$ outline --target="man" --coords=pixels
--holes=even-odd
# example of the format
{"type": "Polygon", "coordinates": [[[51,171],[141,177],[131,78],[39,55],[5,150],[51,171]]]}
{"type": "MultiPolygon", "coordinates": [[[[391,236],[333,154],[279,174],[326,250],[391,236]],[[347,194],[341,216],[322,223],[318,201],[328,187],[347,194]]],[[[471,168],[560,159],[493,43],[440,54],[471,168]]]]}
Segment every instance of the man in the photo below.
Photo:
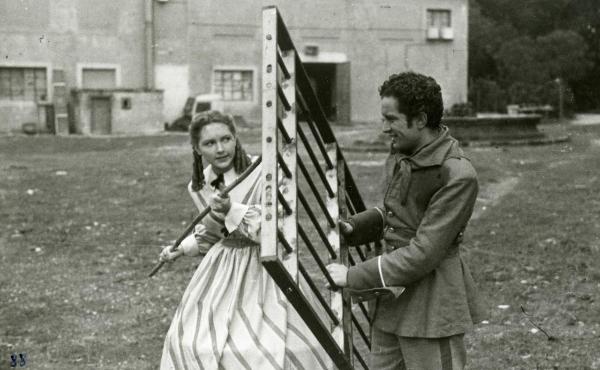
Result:
{"type": "Polygon", "coordinates": [[[380,297],[375,308],[372,331],[371,366],[376,369],[463,369],[466,361],[466,350],[463,341],[464,333],[481,319],[473,280],[469,271],[459,254],[459,244],[464,230],[471,216],[478,190],[477,176],[473,167],[441,121],[443,109],[441,89],[433,78],[411,72],[391,75],[379,88],[383,131],[391,137],[391,153],[386,162],[386,188],[384,198],[384,209],[368,210],[339,225],[348,243],[352,245],[384,238],[387,253],[349,268],[339,264],[331,264],[327,268],[337,286],[359,290],[391,286],[402,286],[407,289],[397,298],[392,295],[380,297]]]}

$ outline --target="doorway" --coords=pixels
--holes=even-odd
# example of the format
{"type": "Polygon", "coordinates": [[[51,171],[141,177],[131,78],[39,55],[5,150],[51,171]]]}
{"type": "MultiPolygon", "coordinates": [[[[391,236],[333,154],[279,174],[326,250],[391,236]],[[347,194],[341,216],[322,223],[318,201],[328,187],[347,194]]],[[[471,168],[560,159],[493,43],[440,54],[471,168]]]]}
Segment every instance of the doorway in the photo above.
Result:
{"type": "Polygon", "coordinates": [[[350,63],[330,63],[315,62],[311,63],[304,63],[304,67],[309,77],[312,86],[328,120],[334,122],[341,124],[348,124],[350,121],[350,63]]]}
{"type": "Polygon", "coordinates": [[[90,130],[92,134],[109,134],[111,131],[111,102],[110,97],[92,97],[91,100],[91,130],[90,130]]]}

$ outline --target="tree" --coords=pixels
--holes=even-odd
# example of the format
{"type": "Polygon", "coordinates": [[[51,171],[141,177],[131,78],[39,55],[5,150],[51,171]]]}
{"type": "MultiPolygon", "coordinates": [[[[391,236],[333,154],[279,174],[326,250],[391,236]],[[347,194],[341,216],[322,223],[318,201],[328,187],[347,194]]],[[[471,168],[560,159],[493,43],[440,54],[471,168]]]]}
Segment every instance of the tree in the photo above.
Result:
{"type": "MultiPolygon", "coordinates": [[[[566,92],[571,87],[579,109],[600,109],[600,7],[597,0],[470,0],[469,39],[469,70],[471,97],[477,97],[482,106],[498,105],[501,95],[516,103],[516,99],[528,98],[528,101],[547,100],[556,94],[546,91],[557,88],[556,79],[560,78],[566,92]],[[490,95],[490,85],[500,90],[490,95]],[[494,98],[494,102],[485,101],[486,97],[494,98]]],[[[476,101],[474,107],[479,108],[476,101]]]]}
{"type": "Polygon", "coordinates": [[[477,0],[482,9],[482,13],[498,22],[512,25],[522,35],[526,35],[534,38],[551,32],[556,29],[563,28],[566,22],[564,15],[573,0],[477,0]]]}
{"type": "Polygon", "coordinates": [[[471,0],[469,5],[471,6],[469,20],[469,74],[472,79],[485,78],[494,78],[498,73],[494,54],[506,39],[512,39],[518,35],[517,31],[509,24],[498,22],[482,14],[481,9],[477,1],[471,0]]]}
{"type": "Polygon", "coordinates": [[[549,34],[535,39],[528,36],[520,37],[504,42],[494,57],[498,65],[501,77],[505,86],[515,82],[535,84],[542,84],[560,78],[566,81],[575,81],[586,75],[591,65],[586,56],[587,48],[585,41],[580,35],[573,31],[556,30],[549,34]]]}
{"type": "Polygon", "coordinates": [[[586,41],[588,48],[587,56],[592,65],[587,74],[578,80],[572,82],[573,90],[578,107],[585,110],[600,110],[600,7],[597,0],[573,0],[567,9],[565,16],[568,21],[569,28],[577,31],[586,41]]]}

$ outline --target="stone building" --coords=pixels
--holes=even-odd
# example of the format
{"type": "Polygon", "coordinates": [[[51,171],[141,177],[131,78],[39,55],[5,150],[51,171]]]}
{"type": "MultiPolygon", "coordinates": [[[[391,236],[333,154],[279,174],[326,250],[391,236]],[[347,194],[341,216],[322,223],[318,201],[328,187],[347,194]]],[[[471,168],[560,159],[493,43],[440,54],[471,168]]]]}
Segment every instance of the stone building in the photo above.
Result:
{"type": "Polygon", "coordinates": [[[330,119],[339,123],[377,120],[379,116],[377,87],[391,73],[412,70],[434,76],[442,85],[446,106],[467,100],[467,0],[313,0],[309,1],[159,0],[3,0],[0,7],[0,131],[17,130],[25,122],[38,122],[40,127],[61,132],[102,133],[154,132],[162,129],[163,122],[172,121],[180,115],[187,97],[199,94],[216,93],[223,97],[225,110],[255,123],[260,122],[261,50],[261,8],[275,3],[280,10],[324,108],[330,119]]]}

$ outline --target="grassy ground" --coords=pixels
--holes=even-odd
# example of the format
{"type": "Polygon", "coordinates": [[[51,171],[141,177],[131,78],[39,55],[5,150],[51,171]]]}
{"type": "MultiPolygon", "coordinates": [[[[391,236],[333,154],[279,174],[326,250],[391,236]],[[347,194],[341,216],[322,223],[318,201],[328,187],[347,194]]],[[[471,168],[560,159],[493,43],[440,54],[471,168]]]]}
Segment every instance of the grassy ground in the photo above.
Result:
{"type": "MultiPolygon", "coordinates": [[[[0,345],[0,369],[7,367],[10,352],[27,352],[31,369],[157,369],[164,336],[176,307],[197,262],[189,259],[167,267],[154,280],[145,277],[157,258],[158,246],[173,240],[195,213],[185,189],[190,174],[190,152],[185,134],[153,137],[113,138],[0,137],[0,345]]],[[[481,177],[482,189],[476,219],[471,223],[463,250],[489,308],[489,323],[478,326],[468,338],[470,369],[593,369],[600,368],[600,316],[598,291],[600,287],[600,203],[598,169],[600,165],[600,130],[594,127],[567,130],[573,134],[572,143],[538,147],[466,148],[481,177]],[[556,339],[550,341],[532,325],[530,320],[556,339]]],[[[380,197],[380,176],[384,153],[347,152],[346,156],[368,205],[378,204],[380,197]]],[[[340,132],[340,141],[348,147],[356,137],[376,134],[353,126],[340,132]]],[[[251,152],[257,153],[259,133],[250,130],[242,132],[251,152]]],[[[565,130],[565,126],[552,126],[547,130],[565,130]]]]}

